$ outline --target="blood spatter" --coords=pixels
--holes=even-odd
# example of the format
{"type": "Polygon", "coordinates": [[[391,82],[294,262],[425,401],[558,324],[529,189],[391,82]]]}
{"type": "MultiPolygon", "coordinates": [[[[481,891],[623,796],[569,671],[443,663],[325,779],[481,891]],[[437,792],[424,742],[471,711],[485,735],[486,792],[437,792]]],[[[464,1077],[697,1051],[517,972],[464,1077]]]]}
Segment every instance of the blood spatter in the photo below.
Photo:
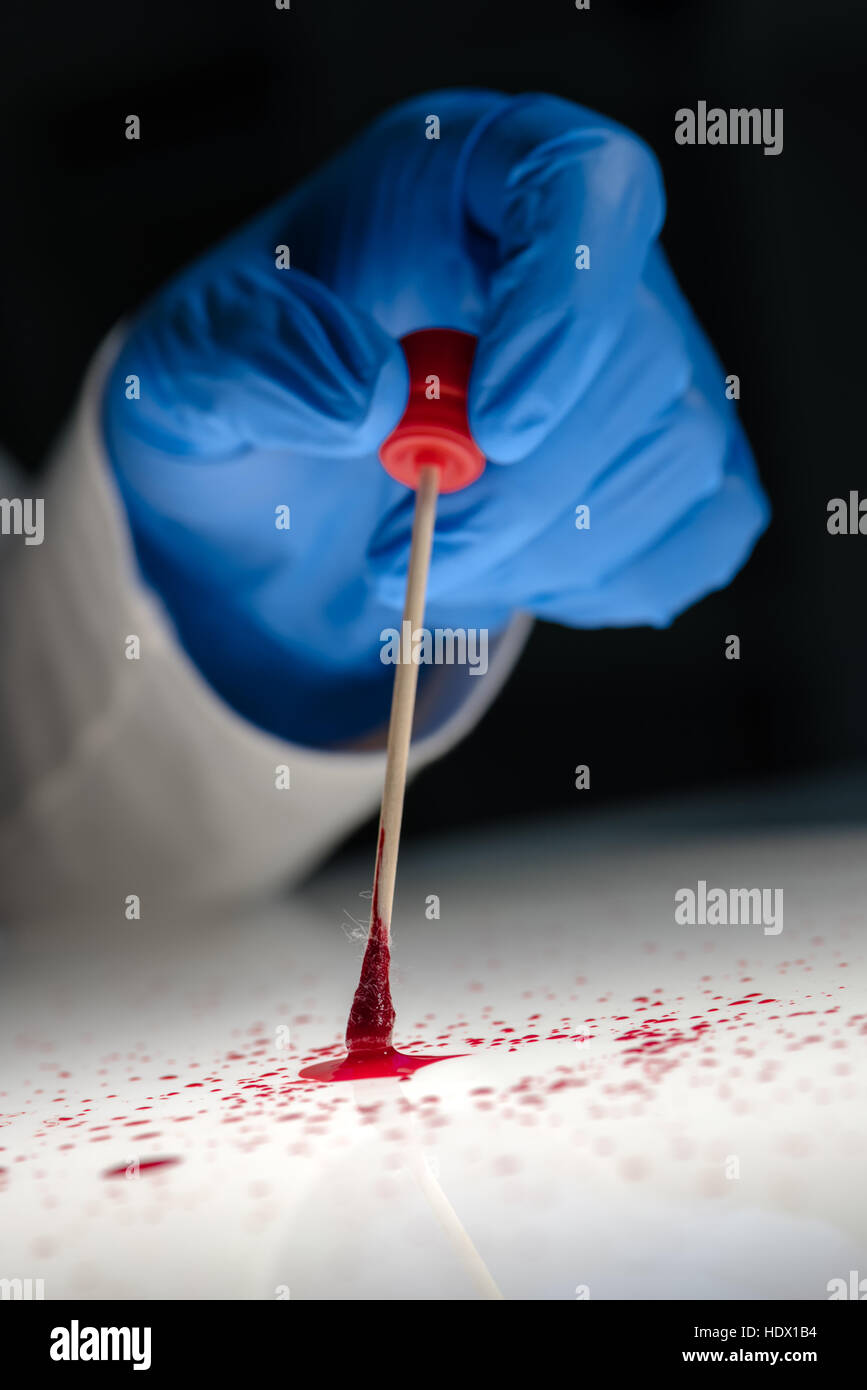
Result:
{"type": "MultiPolygon", "coordinates": [[[[846,1012],[843,993],[798,993],[780,983],[780,997],[770,995],[771,980],[741,976],[705,977],[700,992],[674,996],[642,981],[628,998],[601,997],[609,1006],[590,1018],[582,1015],[590,996],[574,996],[570,1015],[506,1013],[501,1004],[418,1016],[402,1040],[405,1052],[390,1046],[366,1052],[356,1046],[347,1058],[339,1041],[294,1054],[263,1040],[262,1024],[232,1030],[233,1049],[187,1062],[155,1054],[152,1080],[138,1058],[126,1068],[149,1082],[133,1099],[106,1092],[119,1078],[110,1066],[95,1097],[79,1098],[51,1077],[48,1089],[32,1091],[11,1116],[0,1116],[0,1123],[29,1113],[42,1126],[35,1135],[40,1147],[78,1127],[77,1144],[58,1145],[63,1151],[89,1143],[136,1141],[145,1151],[169,1124],[193,1125],[209,1114],[228,1127],[209,1147],[225,1142],[244,1155],[273,1140],[288,1154],[313,1153],[331,1135],[339,1145],[349,1140],[328,1128],[355,1108],[363,1125],[388,1123],[386,1114],[352,1101],[351,1088],[318,1083],[381,1076],[406,1081],[419,1069],[455,1056],[454,1045],[474,1059],[453,1081],[465,1080],[467,1103],[487,1125],[559,1125],[571,1092],[584,1117],[574,1142],[590,1145],[600,1129],[637,1116],[677,1068],[688,1085],[702,1087],[735,1114],[746,1113],[741,1093],[749,1083],[797,1084],[814,1105],[825,1105],[852,1085],[848,1061],[839,1054],[867,1034],[867,1015],[846,1012]],[[517,1085],[502,1084],[513,1073],[489,1072],[486,1062],[546,1045],[545,1060],[517,1085]],[[800,1057],[821,1047],[836,1050],[826,1087],[792,1073],[800,1057]]],[[[423,1094],[417,1104],[413,1091],[426,1088],[399,1086],[397,1103],[432,1135],[451,1115],[423,1094]]],[[[527,993],[527,1008],[538,1009],[544,989],[527,993]]],[[[763,1099],[776,1103],[765,1084],[763,1099]]]]}
{"type": "MultiPolygon", "coordinates": [[[[178,1157],[165,1157],[150,1159],[138,1160],[134,1166],[137,1173],[150,1173],[180,1164],[182,1160],[178,1157]]],[[[107,1170],[102,1174],[105,1179],[127,1177],[130,1169],[133,1165],[128,1163],[107,1170]]]]}

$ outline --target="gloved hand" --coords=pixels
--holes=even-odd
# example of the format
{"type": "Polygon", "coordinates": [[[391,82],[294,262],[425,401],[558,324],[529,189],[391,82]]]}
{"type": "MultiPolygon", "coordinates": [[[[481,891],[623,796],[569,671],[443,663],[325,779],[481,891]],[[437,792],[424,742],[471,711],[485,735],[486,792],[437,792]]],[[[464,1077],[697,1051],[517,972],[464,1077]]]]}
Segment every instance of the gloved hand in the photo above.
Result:
{"type": "Polygon", "coordinates": [[[290,196],[178,276],[152,300],[133,325],[107,383],[104,416],[107,444],[127,505],[142,569],[164,600],[189,653],[215,688],[245,717],[294,741],[325,745],[366,732],[387,717],[392,670],[380,663],[380,630],[399,625],[414,495],[385,474],[376,449],[402,416],[409,385],[398,337],[424,326],[456,327],[480,335],[470,388],[470,425],[490,464],[472,488],[441,498],[430,579],[427,626],[501,629],[517,609],[573,626],[666,624],[688,604],[731,579],[767,522],[768,510],[720,366],[685,302],[657,243],[665,202],[656,160],[637,138],[599,115],[544,94],[514,99],[486,91],[444,91],[413,99],[387,113],[290,196]],[[590,529],[575,529],[577,506],[590,506],[590,529]],[[590,269],[576,269],[576,247],[589,246],[590,269]],[[278,507],[290,507],[290,530],[275,525],[278,507]],[[140,378],[140,399],[128,399],[126,380],[140,378]]]}

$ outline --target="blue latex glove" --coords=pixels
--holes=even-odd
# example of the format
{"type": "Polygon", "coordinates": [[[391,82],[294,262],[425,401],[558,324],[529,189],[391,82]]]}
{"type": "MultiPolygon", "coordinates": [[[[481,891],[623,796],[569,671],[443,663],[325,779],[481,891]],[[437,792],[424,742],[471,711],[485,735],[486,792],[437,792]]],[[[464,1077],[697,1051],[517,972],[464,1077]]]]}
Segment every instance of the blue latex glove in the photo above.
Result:
{"type": "Polygon", "coordinates": [[[480,335],[470,390],[471,429],[491,462],[473,487],[440,500],[426,625],[501,629],[517,609],[573,626],[666,624],[687,605],[731,579],[767,522],[768,509],[719,364],[685,302],[657,242],[665,208],[655,157],[634,135],[602,117],[558,98],[453,90],[425,95],[391,110],[290,196],[186,270],[158,294],[134,323],[106,388],[105,429],[145,575],[162,596],[192,657],[215,688],[245,717],[296,741],[325,745],[369,731],[386,718],[392,673],[380,660],[380,629],[399,624],[414,497],[380,467],[376,448],[401,417],[409,385],[398,337],[429,326],[457,327],[480,335]],[[577,505],[590,505],[590,530],[575,529],[577,505]],[[276,529],[275,507],[290,507],[291,530],[276,529]],[[576,246],[590,246],[590,269],[576,270],[576,246]],[[126,378],[140,377],[141,399],[127,399],[126,378]],[[280,245],[290,247],[291,270],[275,267],[280,245]],[[440,139],[426,139],[432,114],[440,119],[440,139]]]}

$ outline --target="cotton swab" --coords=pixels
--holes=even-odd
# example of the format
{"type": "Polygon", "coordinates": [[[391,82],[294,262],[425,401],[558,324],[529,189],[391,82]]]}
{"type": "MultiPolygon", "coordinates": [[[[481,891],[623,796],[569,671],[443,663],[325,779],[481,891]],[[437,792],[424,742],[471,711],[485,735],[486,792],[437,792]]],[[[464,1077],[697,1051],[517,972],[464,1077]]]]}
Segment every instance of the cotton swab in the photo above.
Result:
{"type": "Polygon", "coordinates": [[[419,667],[412,656],[413,635],[422,627],[438,495],[463,489],[481,475],[486,461],[470,435],[466,400],[476,339],[457,330],[438,329],[418,331],[401,340],[410,373],[410,398],[404,417],[380,449],[381,461],[389,474],[417,491],[398,662],[394,680],[368,939],[360,978],[347,1025],[346,1040],[349,1059],[391,1054],[394,1015],[389,981],[391,926],[398,852],[419,667]]]}

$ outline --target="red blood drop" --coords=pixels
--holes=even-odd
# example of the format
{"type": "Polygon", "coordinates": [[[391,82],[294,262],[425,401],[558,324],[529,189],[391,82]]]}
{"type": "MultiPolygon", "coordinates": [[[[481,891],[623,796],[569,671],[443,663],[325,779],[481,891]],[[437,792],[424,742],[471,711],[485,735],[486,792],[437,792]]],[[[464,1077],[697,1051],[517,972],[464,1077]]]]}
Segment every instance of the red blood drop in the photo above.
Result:
{"type": "MultiPolygon", "coordinates": [[[[138,1162],[137,1167],[138,1172],[142,1173],[176,1165],[183,1161],[176,1156],[156,1159],[142,1160],[138,1162]]],[[[129,1163],[107,1170],[103,1174],[103,1178],[110,1178],[125,1177],[130,1164],[129,1163]]]]}

